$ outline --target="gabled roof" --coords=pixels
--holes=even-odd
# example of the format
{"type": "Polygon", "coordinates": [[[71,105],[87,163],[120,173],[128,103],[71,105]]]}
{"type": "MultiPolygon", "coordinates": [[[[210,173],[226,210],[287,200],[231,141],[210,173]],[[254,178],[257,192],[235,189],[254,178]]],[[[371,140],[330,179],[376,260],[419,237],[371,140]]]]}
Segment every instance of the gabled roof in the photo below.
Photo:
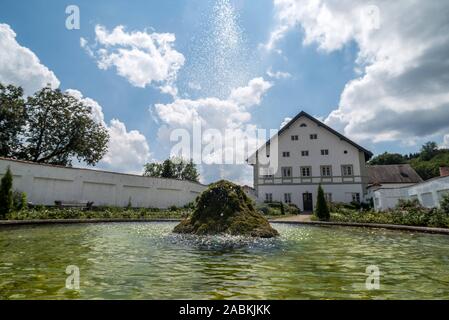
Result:
{"type": "Polygon", "coordinates": [[[422,179],[416,172],[409,164],[401,164],[397,165],[379,165],[367,166],[368,179],[368,183],[371,184],[400,183],[419,183],[423,181],[422,179]]]}
{"type": "MultiPolygon", "coordinates": [[[[367,161],[373,156],[372,152],[362,147],[335,130],[325,124],[309,114],[304,111],[302,111],[297,115],[285,125],[281,128],[277,134],[279,136],[289,129],[291,125],[293,125],[300,117],[305,117],[314,122],[319,126],[324,128],[338,137],[343,140],[355,147],[360,151],[364,152],[365,156],[365,160],[367,161]]],[[[271,138],[264,144],[268,146],[273,138],[271,138]]]]}

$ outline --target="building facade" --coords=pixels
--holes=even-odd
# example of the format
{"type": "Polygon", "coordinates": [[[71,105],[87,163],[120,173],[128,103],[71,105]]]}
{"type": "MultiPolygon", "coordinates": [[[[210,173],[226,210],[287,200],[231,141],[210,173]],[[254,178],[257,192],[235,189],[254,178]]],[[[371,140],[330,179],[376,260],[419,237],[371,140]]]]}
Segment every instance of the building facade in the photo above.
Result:
{"type": "Polygon", "coordinates": [[[254,170],[254,187],[259,201],[279,201],[296,204],[302,211],[312,211],[315,205],[318,185],[322,184],[327,201],[348,203],[354,201],[360,202],[364,199],[368,182],[366,162],[372,156],[371,152],[363,148],[305,112],[301,112],[279,131],[277,135],[270,140],[248,159],[248,163],[252,165],[254,170]]]}

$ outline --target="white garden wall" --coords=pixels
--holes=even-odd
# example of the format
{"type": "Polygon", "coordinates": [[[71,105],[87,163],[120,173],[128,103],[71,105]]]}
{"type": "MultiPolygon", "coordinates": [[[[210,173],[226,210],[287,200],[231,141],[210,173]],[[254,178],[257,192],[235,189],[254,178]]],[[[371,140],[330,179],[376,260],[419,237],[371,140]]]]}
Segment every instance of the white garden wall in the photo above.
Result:
{"type": "Polygon", "coordinates": [[[374,205],[376,210],[386,210],[395,207],[399,199],[418,199],[423,206],[428,208],[439,207],[442,198],[444,194],[449,193],[449,177],[439,177],[421,183],[406,187],[396,188],[381,188],[373,192],[374,205]]]}
{"type": "Polygon", "coordinates": [[[38,164],[0,158],[0,175],[3,176],[9,166],[13,174],[13,189],[27,193],[28,201],[34,204],[53,205],[55,201],[93,201],[95,206],[126,206],[130,200],[133,207],[154,208],[166,208],[173,205],[182,206],[194,200],[207,187],[202,184],[172,179],[154,178],[89,169],[73,168],[38,164]]]}

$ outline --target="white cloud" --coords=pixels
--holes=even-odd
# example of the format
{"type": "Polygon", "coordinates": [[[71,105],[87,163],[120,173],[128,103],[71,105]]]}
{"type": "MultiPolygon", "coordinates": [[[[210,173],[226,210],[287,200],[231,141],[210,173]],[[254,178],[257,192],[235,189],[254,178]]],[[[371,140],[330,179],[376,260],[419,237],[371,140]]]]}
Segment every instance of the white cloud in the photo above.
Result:
{"type": "Polygon", "coordinates": [[[272,87],[272,85],[270,82],[266,81],[261,77],[253,79],[249,81],[248,85],[244,87],[240,87],[232,90],[229,99],[237,104],[242,106],[247,107],[260,104],[262,96],[268,89],[272,87]]]}
{"type": "Polygon", "coordinates": [[[285,117],[280,126],[281,129],[291,121],[293,119],[290,117],[285,117]]]}
{"type": "Polygon", "coordinates": [[[331,0],[275,0],[278,24],[272,34],[268,47],[274,48],[277,40],[289,30],[296,26],[301,26],[304,36],[303,45],[316,44],[321,51],[330,52],[340,49],[354,41],[359,49],[357,62],[362,73],[359,77],[347,83],[341,95],[339,107],[327,117],[326,123],[339,129],[352,138],[376,142],[409,139],[410,141],[444,133],[449,129],[449,77],[449,59],[447,54],[449,50],[449,3],[441,3],[437,6],[430,1],[372,1],[368,5],[356,0],[335,1],[331,0]]]}
{"type": "Polygon", "coordinates": [[[267,70],[267,74],[270,78],[279,79],[284,79],[291,78],[292,75],[290,73],[281,71],[275,71],[277,72],[272,71],[271,67],[267,70]]]}
{"type": "Polygon", "coordinates": [[[100,163],[101,166],[115,170],[130,172],[131,173],[141,174],[143,170],[143,165],[150,160],[150,150],[146,138],[139,131],[135,130],[128,131],[124,123],[116,119],[112,119],[108,127],[110,138],[109,148],[107,153],[100,163]]]}
{"type": "Polygon", "coordinates": [[[29,49],[20,45],[16,40],[16,34],[8,24],[0,24],[0,82],[4,84],[11,84],[23,87],[25,94],[30,95],[49,84],[54,88],[59,87],[59,81],[51,70],[42,64],[37,56],[29,49]]]}
{"type": "Polygon", "coordinates": [[[110,138],[108,146],[108,152],[98,164],[98,167],[110,170],[122,172],[141,174],[143,169],[143,165],[150,160],[150,150],[146,137],[136,130],[127,131],[125,124],[117,119],[112,119],[109,124],[105,123],[102,108],[97,101],[87,97],[84,97],[80,91],[68,88],[67,92],[73,96],[81,100],[83,103],[92,108],[93,119],[107,128],[110,138]]]}
{"type": "Polygon", "coordinates": [[[175,40],[175,35],[171,33],[150,33],[146,31],[140,31],[126,32],[124,26],[117,26],[110,32],[104,27],[98,24],[95,28],[96,38],[96,44],[92,46],[88,46],[86,39],[80,39],[80,45],[85,48],[88,54],[95,56],[99,68],[104,70],[115,67],[119,75],[125,78],[134,86],[143,88],[149,85],[156,85],[165,93],[176,94],[176,89],[173,88],[173,84],[176,79],[178,71],[184,64],[185,60],[184,56],[173,48],[175,40]]]}
{"type": "MultiPolygon", "coordinates": [[[[207,130],[213,129],[220,133],[224,139],[222,148],[215,150],[209,154],[206,160],[217,159],[224,159],[225,152],[231,152],[225,148],[230,145],[233,138],[237,141],[248,141],[248,143],[255,146],[257,142],[256,138],[247,136],[248,132],[254,132],[255,126],[250,123],[251,117],[249,109],[254,106],[259,105],[264,94],[271,88],[272,84],[262,78],[255,78],[250,80],[247,86],[236,88],[233,90],[227,99],[220,99],[211,97],[198,99],[194,100],[190,99],[175,99],[172,103],[164,104],[156,104],[154,110],[157,115],[163,124],[158,133],[159,140],[168,145],[170,144],[169,139],[171,130],[182,128],[190,132],[192,131],[192,126],[195,121],[201,123],[202,127],[203,133],[207,130]],[[225,135],[226,132],[232,133],[232,135],[225,135]]],[[[251,183],[251,168],[246,165],[237,165],[201,165],[201,172],[203,181],[215,180],[218,178],[225,178],[247,184],[251,183]]],[[[203,143],[210,142],[207,135],[203,135],[203,143]]],[[[243,157],[242,150],[233,150],[233,152],[238,152],[237,156],[243,157]]]]}

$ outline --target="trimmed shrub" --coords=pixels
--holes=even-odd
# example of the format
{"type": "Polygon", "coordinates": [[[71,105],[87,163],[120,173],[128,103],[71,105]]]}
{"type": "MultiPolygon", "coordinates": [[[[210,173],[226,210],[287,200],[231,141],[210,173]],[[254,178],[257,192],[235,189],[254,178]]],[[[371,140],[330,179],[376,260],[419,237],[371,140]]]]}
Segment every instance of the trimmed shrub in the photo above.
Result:
{"type": "Polygon", "coordinates": [[[4,176],[1,180],[0,189],[0,219],[5,219],[7,214],[13,210],[14,201],[13,200],[13,189],[12,191],[13,177],[10,169],[9,166],[4,176]]]}
{"type": "Polygon", "coordinates": [[[447,214],[449,214],[449,193],[444,195],[440,203],[440,207],[443,212],[447,214]]]}
{"type": "Polygon", "coordinates": [[[300,214],[301,212],[301,211],[298,206],[292,203],[291,203],[286,206],[287,208],[287,214],[296,215],[300,214]]]}
{"type": "Polygon", "coordinates": [[[418,199],[399,199],[397,204],[395,208],[398,210],[418,210],[423,209],[418,199]]]}
{"type": "Polygon", "coordinates": [[[315,215],[322,221],[328,221],[330,218],[329,208],[328,208],[323,189],[322,189],[321,185],[318,186],[317,199],[315,211],[315,215]]]}

